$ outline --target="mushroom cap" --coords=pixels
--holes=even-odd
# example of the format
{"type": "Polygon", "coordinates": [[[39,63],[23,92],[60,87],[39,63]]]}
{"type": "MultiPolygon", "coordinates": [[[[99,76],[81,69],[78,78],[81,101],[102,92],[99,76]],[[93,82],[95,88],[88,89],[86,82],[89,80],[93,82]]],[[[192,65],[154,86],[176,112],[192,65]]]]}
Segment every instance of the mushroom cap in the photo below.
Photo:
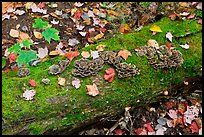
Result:
{"type": "Polygon", "coordinates": [[[150,29],[151,31],[156,32],[162,32],[162,31],[159,26],[155,25],[153,25],[150,29]]]}

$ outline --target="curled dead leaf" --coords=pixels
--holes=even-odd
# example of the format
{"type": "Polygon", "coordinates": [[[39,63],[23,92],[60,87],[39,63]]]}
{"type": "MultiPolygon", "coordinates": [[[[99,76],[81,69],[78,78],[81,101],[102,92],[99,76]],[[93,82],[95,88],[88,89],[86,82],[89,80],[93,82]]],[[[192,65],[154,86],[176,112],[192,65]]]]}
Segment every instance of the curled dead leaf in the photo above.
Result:
{"type": "Polygon", "coordinates": [[[104,35],[104,33],[100,32],[100,34],[98,34],[94,37],[96,40],[101,39],[104,35]]]}

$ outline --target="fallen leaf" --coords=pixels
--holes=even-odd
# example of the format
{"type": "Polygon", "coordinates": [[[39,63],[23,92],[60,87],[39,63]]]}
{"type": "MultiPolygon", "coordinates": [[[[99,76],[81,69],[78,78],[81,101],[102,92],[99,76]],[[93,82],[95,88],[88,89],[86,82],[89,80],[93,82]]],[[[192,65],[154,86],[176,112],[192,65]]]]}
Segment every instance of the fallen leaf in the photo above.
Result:
{"type": "Polygon", "coordinates": [[[92,85],[86,85],[87,90],[88,90],[87,94],[93,96],[95,96],[99,94],[99,92],[97,86],[96,87],[95,83],[92,85]]]}
{"type": "Polygon", "coordinates": [[[124,34],[125,34],[129,33],[130,29],[129,25],[127,24],[121,24],[119,29],[119,33],[124,34]]]}
{"type": "Polygon", "coordinates": [[[195,17],[196,14],[194,13],[195,14],[190,14],[187,18],[187,19],[191,19],[195,17]]]}
{"type": "Polygon", "coordinates": [[[168,48],[169,49],[171,49],[172,45],[171,47],[171,43],[167,42],[166,45],[168,48]]]}
{"type": "Polygon", "coordinates": [[[147,135],[147,130],[144,128],[138,128],[133,131],[138,135],[147,135]]]}
{"type": "Polygon", "coordinates": [[[76,51],[70,51],[66,53],[65,52],[64,57],[67,57],[71,62],[73,59],[74,58],[79,55],[80,55],[80,53],[76,51]]]}
{"type": "Polygon", "coordinates": [[[183,116],[185,109],[185,107],[183,103],[179,103],[178,106],[178,110],[183,116]]]}
{"type": "Polygon", "coordinates": [[[113,68],[109,68],[106,70],[106,74],[104,74],[104,79],[107,80],[109,81],[107,82],[112,82],[114,79],[115,73],[113,68]]]}
{"type": "Polygon", "coordinates": [[[198,24],[202,24],[202,20],[198,20],[198,24]]]}
{"type": "Polygon", "coordinates": [[[195,7],[198,9],[202,10],[202,2],[199,2],[197,6],[195,7]]]}
{"type": "Polygon", "coordinates": [[[187,16],[191,13],[185,12],[180,13],[179,15],[183,16],[187,16]]]}
{"type": "Polygon", "coordinates": [[[167,126],[169,127],[173,127],[173,120],[167,120],[167,126]]]}
{"type": "Polygon", "coordinates": [[[192,125],[190,125],[187,127],[192,130],[190,131],[193,133],[199,133],[199,129],[198,126],[194,120],[191,124],[192,125]]]}
{"type": "Polygon", "coordinates": [[[169,17],[171,20],[175,20],[177,16],[176,14],[170,14],[169,17]]]}
{"type": "Polygon", "coordinates": [[[72,85],[77,89],[81,86],[80,81],[80,80],[76,78],[75,77],[73,81],[72,79],[72,85]]]}
{"type": "Polygon", "coordinates": [[[115,16],[118,16],[118,13],[112,10],[106,10],[108,14],[115,16]]]}
{"type": "Polygon", "coordinates": [[[172,38],[173,36],[169,31],[166,35],[166,38],[171,42],[172,42],[172,38]]]}
{"type": "Polygon", "coordinates": [[[40,2],[37,6],[40,8],[44,8],[45,7],[45,3],[44,2],[40,2]]]}
{"type": "Polygon", "coordinates": [[[77,39],[73,38],[71,39],[69,39],[69,41],[68,45],[73,46],[74,46],[80,43],[77,39]]]}
{"type": "Polygon", "coordinates": [[[89,58],[90,57],[90,53],[86,51],[82,51],[81,55],[82,55],[83,58],[89,58]]]}
{"type": "Polygon", "coordinates": [[[13,12],[14,14],[18,15],[22,15],[26,12],[23,10],[15,10],[17,11],[13,12]]]}
{"type": "Polygon", "coordinates": [[[52,56],[59,55],[59,53],[55,50],[53,51],[52,51],[48,54],[52,56]]]}
{"type": "Polygon", "coordinates": [[[91,25],[91,21],[89,20],[84,20],[83,22],[87,24],[85,25],[91,25]]]}
{"type": "Polygon", "coordinates": [[[25,100],[32,100],[34,96],[36,93],[36,91],[34,90],[28,90],[24,91],[24,92],[22,96],[25,97],[25,100]]]}
{"type": "Polygon", "coordinates": [[[185,49],[189,49],[189,45],[187,44],[183,45],[181,45],[179,46],[185,49]]]}
{"type": "Polygon", "coordinates": [[[120,56],[124,58],[125,60],[129,57],[127,56],[132,56],[131,52],[125,49],[126,50],[121,50],[118,52],[118,56],[120,56]]]}
{"type": "Polygon", "coordinates": [[[80,35],[84,37],[86,36],[87,32],[79,32],[80,35]]]}
{"type": "Polygon", "coordinates": [[[156,121],[161,125],[166,125],[166,123],[168,119],[163,117],[161,117],[156,121]]]}
{"type": "Polygon", "coordinates": [[[98,51],[92,51],[91,49],[91,57],[93,57],[93,59],[100,57],[99,56],[98,51]]]}
{"type": "Polygon", "coordinates": [[[30,39],[30,36],[26,33],[20,31],[20,39],[22,40],[26,39],[30,39]]]}
{"type": "Polygon", "coordinates": [[[95,17],[94,13],[92,12],[94,11],[89,10],[88,12],[88,16],[91,17],[95,17]]]}
{"type": "Polygon", "coordinates": [[[6,13],[8,8],[9,8],[14,6],[14,2],[2,2],[2,14],[6,13]]]}
{"type": "Polygon", "coordinates": [[[101,31],[99,35],[98,33],[94,38],[96,40],[101,39],[104,35],[101,31]]]}
{"type": "Polygon", "coordinates": [[[147,45],[149,46],[156,47],[154,48],[159,49],[159,45],[156,40],[151,39],[147,41],[147,45]]]}
{"type": "Polygon", "coordinates": [[[167,109],[173,108],[172,107],[176,104],[174,102],[168,101],[169,102],[165,102],[164,105],[167,109]]]}
{"type": "Polygon", "coordinates": [[[44,58],[48,55],[48,51],[47,47],[43,48],[38,48],[38,52],[37,56],[42,59],[43,58],[44,58]]]}
{"type": "Polygon", "coordinates": [[[144,124],[144,127],[146,127],[148,132],[154,132],[154,131],[151,125],[151,122],[144,124]]]}
{"type": "Polygon", "coordinates": [[[83,30],[83,29],[85,26],[80,25],[76,25],[76,29],[79,30],[83,30]]]}
{"type": "Polygon", "coordinates": [[[75,2],[74,5],[74,6],[79,7],[81,7],[84,3],[79,2],[75,2]]]}
{"type": "Polygon", "coordinates": [[[199,129],[202,128],[202,122],[201,118],[195,118],[195,120],[197,124],[199,129]]]}
{"type": "Polygon", "coordinates": [[[58,80],[58,84],[62,86],[65,86],[66,80],[67,79],[59,77],[58,80]]]}
{"type": "Polygon", "coordinates": [[[10,63],[11,65],[11,63],[16,62],[17,56],[17,54],[10,54],[8,57],[8,59],[10,63]]]}
{"type": "Polygon", "coordinates": [[[177,110],[170,109],[169,112],[170,113],[166,113],[173,119],[178,118],[177,114],[177,110]]]}
{"type": "Polygon", "coordinates": [[[31,86],[36,87],[37,85],[37,83],[33,80],[31,79],[29,82],[31,86]]]}
{"type": "Polygon", "coordinates": [[[117,135],[122,135],[123,133],[124,132],[120,129],[116,129],[114,131],[116,136],[117,135]]]}
{"type": "Polygon", "coordinates": [[[56,9],[54,13],[57,15],[60,16],[62,15],[62,9],[61,11],[57,10],[56,9]]]}
{"type": "Polygon", "coordinates": [[[54,18],[51,22],[53,24],[59,24],[59,20],[57,21],[56,22],[54,18]]]}
{"type": "Polygon", "coordinates": [[[33,33],[34,31],[34,36],[38,39],[44,38],[43,37],[41,33],[34,30],[33,33]]]}
{"type": "Polygon", "coordinates": [[[19,32],[18,30],[11,29],[9,34],[11,37],[18,38],[20,33],[19,32]]]}
{"type": "Polygon", "coordinates": [[[74,18],[78,20],[80,20],[81,14],[80,10],[77,10],[74,14],[74,18]]]}
{"type": "Polygon", "coordinates": [[[106,46],[107,45],[103,45],[101,44],[97,46],[96,49],[98,51],[104,51],[104,49],[106,46]]]}
{"type": "Polygon", "coordinates": [[[154,32],[162,32],[162,31],[159,26],[155,25],[151,26],[150,30],[154,32]]]}
{"type": "Polygon", "coordinates": [[[2,17],[2,21],[6,19],[10,19],[10,15],[6,14],[5,13],[2,17]]]}

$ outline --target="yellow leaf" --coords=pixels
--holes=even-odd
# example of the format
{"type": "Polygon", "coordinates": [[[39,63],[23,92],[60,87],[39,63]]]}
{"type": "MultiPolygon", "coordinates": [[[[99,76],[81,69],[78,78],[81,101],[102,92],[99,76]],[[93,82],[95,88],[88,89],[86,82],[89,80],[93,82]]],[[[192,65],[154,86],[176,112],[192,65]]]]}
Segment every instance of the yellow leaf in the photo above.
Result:
{"type": "Polygon", "coordinates": [[[97,51],[104,51],[104,47],[105,49],[106,45],[99,44],[101,45],[99,45],[96,47],[97,51]]]}
{"type": "Polygon", "coordinates": [[[156,32],[162,32],[162,31],[159,26],[155,25],[153,25],[150,29],[151,31],[156,32]]]}
{"type": "Polygon", "coordinates": [[[96,35],[94,38],[97,40],[103,37],[104,35],[101,31],[100,34],[96,35]]]}
{"type": "Polygon", "coordinates": [[[54,55],[52,56],[57,55],[60,54],[58,52],[54,50],[55,51],[52,51],[48,54],[50,55],[54,55]]]}
{"type": "Polygon", "coordinates": [[[83,22],[87,24],[85,25],[90,25],[91,23],[91,21],[89,20],[84,20],[83,22]]]}

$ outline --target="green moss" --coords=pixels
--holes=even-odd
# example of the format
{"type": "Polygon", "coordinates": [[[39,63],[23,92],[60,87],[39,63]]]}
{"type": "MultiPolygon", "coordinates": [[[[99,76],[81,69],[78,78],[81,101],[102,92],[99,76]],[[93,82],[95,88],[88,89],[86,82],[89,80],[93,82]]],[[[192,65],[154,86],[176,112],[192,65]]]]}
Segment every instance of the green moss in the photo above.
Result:
{"type": "MultiPolygon", "coordinates": [[[[82,122],[100,115],[111,113],[130,105],[134,103],[139,99],[141,104],[156,97],[159,94],[170,87],[171,84],[175,84],[181,82],[186,77],[201,75],[202,55],[202,34],[201,32],[182,38],[177,39],[174,37],[179,37],[189,31],[195,33],[202,30],[202,26],[195,21],[172,21],[166,17],[153,24],[159,25],[163,32],[157,34],[152,36],[150,29],[151,26],[145,26],[140,32],[127,34],[125,35],[119,34],[110,39],[93,44],[81,50],[87,51],[94,50],[100,44],[105,44],[106,46],[105,50],[115,50],[128,49],[133,54],[125,61],[134,64],[140,69],[140,74],[131,78],[119,79],[116,74],[114,81],[111,84],[106,81],[102,81],[100,86],[98,86],[100,93],[97,97],[92,97],[86,94],[86,85],[92,85],[94,77],[79,78],[81,81],[81,86],[78,90],[71,86],[71,80],[72,76],[71,71],[73,67],[74,60],[81,58],[81,55],[75,58],[70,64],[66,71],[57,76],[48,75],[48,67],[53,64],[57,64],[59,60],[66,58],[61,57],[49,58],[44,62],[35,67],[30,67],[31,73],[29,76],[20,79],[17,75],[17,71],[10,71],[12,72],[2,74],[2,110],[3,118],[6,119],[6,124],[14,126],[3,130],[3,134],[16,134],[23,126],[27,126],[30,134],[41,134],[48,130],[57,130],[65,128],[66,126],[75,127],[79,125],[82,122]],[[146,58],[135,56],[134,49],[141,46],[144,46],[149,39],[155,39],[160,45],[168,43],[165,37],[167,32],[171,32],[174,35],[172,43],[183,55],[184,61],[182,67],[178,68],[154,70],[148,63],[146,58]],[[27,101],[22,98],[22,94],[27,89],[36,89],[36,94],[32,101],[27,101]],[[62,77],[66,78],[68,86],[63,87],[58,85],[58,77],[62,77]],[[34,88],[29,86],[29,79],[33,79],[37,82],[38,86],[34,88]],[[45,85],[40,81],[44,78],[48,78],[51,80],[49,85],[45,85]],[[191,46],[188,50],[179,47],[180,44],[185,44],[187,43],[191,46]],[[25,121],[30,118],[34,118],[34,122],[27,122],[25,121]],[[59,116],[62,112],[65,116],[59,116]]],[[[102,71],[100,71],[97,77],[103,77],[105,70],[112,66],[105,65],[102,71]]]]}

